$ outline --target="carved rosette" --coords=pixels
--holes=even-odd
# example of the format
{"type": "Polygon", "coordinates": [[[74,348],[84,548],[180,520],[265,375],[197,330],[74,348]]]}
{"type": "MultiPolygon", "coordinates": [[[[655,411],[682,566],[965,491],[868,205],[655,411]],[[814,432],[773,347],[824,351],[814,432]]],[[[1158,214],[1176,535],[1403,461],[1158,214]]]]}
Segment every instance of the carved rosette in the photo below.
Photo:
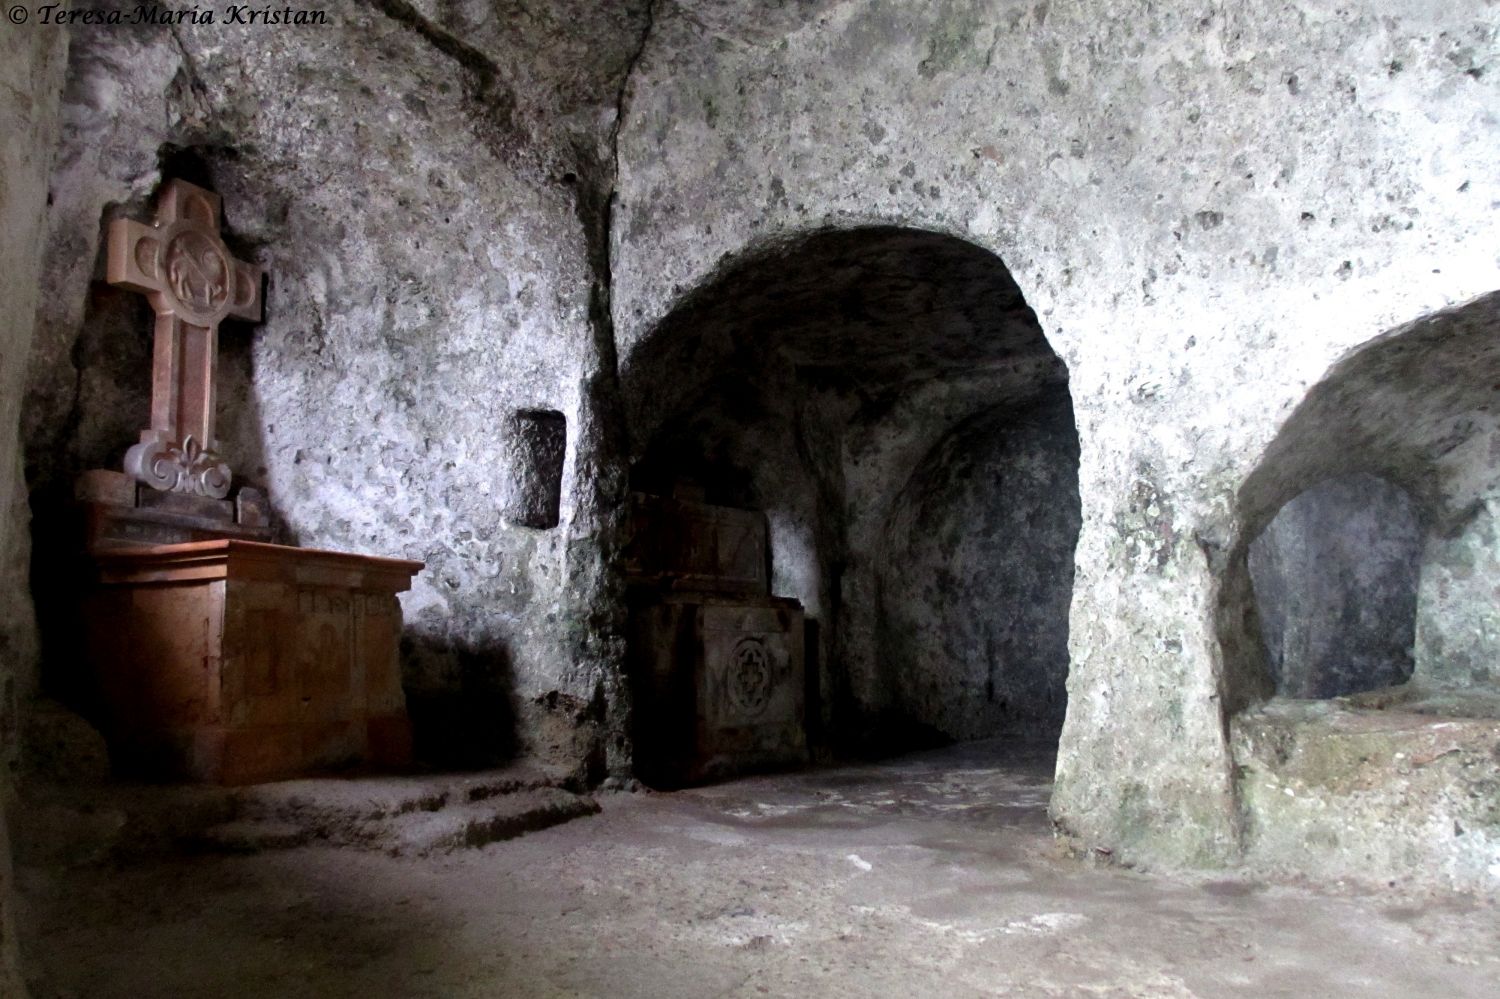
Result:
{"type": "Polygon", "coordinates": [[[174,235],[165,245],[158,271],[165,276],[164,290],[174,300],[176,313],[196,325],[208,326],[219,322],[231,304],[229,297],[234,276],[227,253],[218,241],[197,229],[187,229],[174,235]]]}
{"type": "Polygon", "coordinates": [[[733,661],[730,667],[728,690],[731,703],[745,718],[758,718],[766,710],[775,680],[769,653],[763,640],[755,636],[746,636],[737,643],[732,654],[733,661]]]}
{"type": "Polygon", "coordinates": [[[128,449],[125,460],[125,470],[139,481],[157,490],[171,491],[222,499],[228,495],[232,478],[231,470],[212,449],[204,449],[190,434],[180,443],[172,441],[161,431],[143,431],[141,442],[128,449]]]}

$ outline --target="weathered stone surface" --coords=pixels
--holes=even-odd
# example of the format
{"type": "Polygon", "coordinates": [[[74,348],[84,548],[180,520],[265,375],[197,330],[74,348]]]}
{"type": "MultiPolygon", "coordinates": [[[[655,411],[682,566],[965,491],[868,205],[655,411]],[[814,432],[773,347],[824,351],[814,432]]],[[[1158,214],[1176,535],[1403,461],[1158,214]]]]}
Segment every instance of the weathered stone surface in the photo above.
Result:
{"type": "MultiPolygon", "coordinates": [[[[1500,383],[1500,353],[1492,332],[1500,322],[1500,295],[1492,294],[1385,332],[1336,363],[1291,413],[1236,496],[1240,528],[1225,557],[1229,579],[1245,574],[1244,547],[1288,500],[1326,478],[1356,474],[1375,475],[1403,489],[1414,502],[1424,537],[1417,606],[1415,673],[1428,679],[1474,678],[1473,664],[1495,656],[1492,601],[1472,599],[1475,586],[1482,586],[1493,540],[1490,509],[1500,488],[1500,470],[1490,456],[1500,451],[1500,425],[1492,412],[1494,385],[1500,383]]],[[[1258,655],[1231,655],[1227,683],[1233,702],[1269,685],[1258,655]]],[[[1224,638],[1231,647],[1243,629],[1228,616],[1224,638]]],[[[1488,674],[1481,665],[1477,677],[1482,683],[1488,674]]]]}
{"type": "Polygon", "coordinates": [[[1285,702],[1243,713],[1234,720],[1233,733],[1239,788],[1248,817],[1245,857],[1250,864],[1275,871],[1382,884],[1391,880],[1437,882],[1467,890],[1488,891],[1500,861],[1500,777],[1495,766],[1496,739],[1500,729],[1491,698],[1488,717],[1458,719],[1411,710],[1422,706],[1394,703],[1386,710],[1363,709],[1345,702],[1285,702]]]}
{"type": "Polygon", "coordinates": [[[460,849],[480,847],[597,813],[600,807],[592,798],[559,789],[518,792],[489,802],[456,806],[437,812],[412,815],[397,823],[391,834],[394,841],[390,848],[398,853],[417,854],[445,853],[460,849]]]}
{"type": "Polygon", "coordinates": [[[0,739],[0,993],[23,997],[26,993],[18,967],[14,920],[15,902],[6,814],[15,808],[11,779],[19,746],[18,710],[36,691],[35,643],[28,589],[16,569],[27,548],[27,516],[19,476],[21,450],[16,431],[24,393],[25,361],[33,339],[37,304],[41,299],[38,252],[48,200],[47,181],[58,124],[59,95],[68,42],[66,34],[39,26],[6,24],[0,35],[0,133],[7,137],[0,150],[0,300],[6,304],[0,319],[0,566],[0,739]]]}
{"type": "Polygon", "coordinates": [[[563,414],[553,411],[524,410],[511,415],[503,455],[507,479],[504,501],[506,519],[519,526],[549,530],[558,524],[567,441],[567,423],[563,414]]]}
{"type": "Polygon", "coordinates": [[[1500,691],[1500,601],[1497,597],[1495,580],[1500,579],[1500,534],[1496,522],[1496,506],[1500,501],[1499,483],[1489,488],[1484,499],[1470,508],[1468,519],[1456,534],[1433,532],[1427,539],[1417,604],[1415,660],[1417,669],[1424,680],[1461,689],[1500,691]]]}
{"type": "MultiPolygon", "coordinates": [[[[1499,625],[1493,593],[1495,298],[1500,159],[1494,136],[1496,25],[1484,0],[1300,9],[1257,0],[1231,8],[1108,2],[1002,8],[972,0],[909,4],[887,0],[483,3],[385,0],[343,8],[318,32],[242,30],[224,25],[76,33],[23,425],[38,544],[57,536],[51,501],[80,468],[112,464],[145,411],[143,315],[122,295],[97,286],[101,224],[139,209],[166,174],[209,183],[225,200],[233,250],[274,273],[263,327],[225,332],[222,440],[252,485],[269,487],[287,541],[424,559],[427,581],[408,598],[407,691],[435,720],[462,717],[465,760],[521,749],[569,759],[584,774],[628,769],[617,559],[627,472],[695,483],[708,499],[767,510],[774,592],[798,598],[820,624],[820,719],[874,737],[894,691],[881,662],[882,546],[911,473],[966,419],[1066,391],[1076,424],[1079,522],[1068,627],[1068,703],[1053,811],[1064,831],[1125,861],[1217,863],[1239,856],[1245,816],[1226,722],[1271,692],[1246,562],[1250,542],[1293,495],[1334,474],[1380,474],[1412,494],[1427,535],[1417,613],[1415,673],[1458,686],[1490,684],[1499,625]],[[521,529],[503,517],[504,422],[519,408],[561,412],[569,429],[556,531],[521,529]]],[[[1036,634],[1055,670],[1053,621],[1036,634]]]]}
{"type": "Polygon", "coordinates": [[[1367,473],[1321,481],[1287,503],[1250,547],[1248,559],[1275,692],[1300,699],[1332,697],[1399,684],[1411,677],[1419,566],[1424,535],[1413,502],[1403,490],[1367,473]]]}
{"type": "Polygon", "coordinates": [[[1078,529],[1076,436],[1067,399],[1021,411],[984,414],[954,429],[917,467],[896,505],[886,543],[879,596],[881,668],[895,689],[894,703],[913,720],[953,739],[981,739],[1001,735],[1056,741],[1066,705],[1068,607],[1072,597],[1073,551],[1078,529]]]}
{"type": "Polygon", "coordinates": [[[23,775],[26,781],[37,780],[53,784],[95,786],[107,780],[110,774],[110,758],[106,744],[100,733],[83,718],[53,700],[37,699],[25,705],[22,722],[23,775]]]}
{"type": "MultiPolygon", "coordinates": [[[[209,827],[191,837],[195,845],[238,853],[290,848],[315,843],[379,850],[395,855],[422,855],[481,847],[599,812],[599,804],[591,797],[554,787],[512,787],[492,794],[452,800],[439,782],[429,780],[421,806],[390,810],[377,806],[379,788],[368,788],[369,782],[355,782],[355,788],[377,792],[372,801],[356,802],[328,782],[316,787],[303,787],[302,806],[284,804],[273,810],[280,818],[265,818],[279,792],[272,785],[240,804],[241,817],[209,827]],[[331,790],[334,801],[320,800],[331,790]]],[[[483,781],[477,781],[475,790],[483,790],[483,781]]]]}
{"type": "Polygon", "coordinates": [[[29,865],[124,863],[188,848],[246,851],[283,848],[315,843],[394,852],[423,853],[485,844],[598,811],[594,799],[558,786],[569,777],[561,770],[515,765],[506,769],[458,775],[323,777],[230,788],[208,785],[154,785],[66,786],[35,779],[27,784],[24,812],[16,822],[19,855],[29,865]]]}
{"type": "MultiPolygon", "coordinates": [[[[1493,458],[1497,448],[1492,399],[1500,371],[1494,336],[1498,296],[1493,294],[1393,329],[1342,358],[1292,412],[1236,496],[1243,531],[1224,552],[1225,575],[1219,612],[1227,697],[1239,709],[1274,690],[1248,591],[1244,544],[1286,499],[1330,476],[1375,475],[1402,488],[1411,498],[1421,533],[1412,680],[1403,686],[1356,697],[1332,709],[1331,722],[1313,708],[1274,702],[1263,711],[1253,708],[1233,720],[1235,762],[1250,774],[1238,783],[1249,854],[1264,865],[1298,865],[1322,871],[1384,871],[1400,877],[1439,878],[1470,886],[1492,882],[1498,870],[1488,838],[1462,838],[1432,825],[1438,816],[1453,816],[1461,829],[1476,823],[1471,799],[1483,799],[1496,775],[1496,757],[1481,750],[1500,736],[1493,671],[1496,641],[1491,507],[1500,481],[1493,458]],[[1380,767],[1379,759],[1425,753],[1452,730],[1466,748],[1460,773],[1438,768],[1414,776],[1380,767]],[[1266,745],[1305,745],[1329,767],[1282,798],[1272,794],[1287,758],[1266,755],[1266,745]],[[1382,715],[1385,709],[1449,716],[1452,721],[1402,721],[1382,715]],[[1380,733],[1382,752],[1365,753],[1350,733],[1380,733]],[[1359,794],[1334,784],[1359,778],[1359,794]]],[[[1305,627],[1335,626],[1312,618],[1305,627]]]]}
{"type": "Polygon", "coordinates": [[[256,856],[175,858],[124,869],[77,869],[48,878],[33,911],[37,969],[51,992],[101,999],[131,999],[154,994],[262,997],[531,995],[656,996],[1051,996],[1166,997],[1358,996],[1362,999],[1494,999],[1500,933],[1493,900],[1419,888],[1280,884],[1259,876],[1154,877],[1061,857],[1045,812],[1052,761],[1043,753],[1017,760],[1007,746],[969,745],[901,760],[761,779],[673,795],[611,796],[599,816],[490,849],[421,860],[348,850],[312,849],[256,856]]]}
{"type": "MultiPolygon", "coordinates": [[[[332,11],[332,24],[313,30],[266,30],[228,24],[76,31],[50,225],[39,334],[32,361],[25,428],[35,506],[44,511],[79,468],[114,466],[145,414],[147,335],[138,304],[100,285],[100,226],[114,216],[139,213],[162,178],[174,175],[210,186],[225,199],[229,246],[271,272],[264,325],[223,329],[219,438],[244,482],[268,489],[282,538],[309,546],[422,559],[430,569],[407,599],[406,682],[420,693],[455,696],[475,673],[504,705],[559,690],[588,701],[616,675],[609,621],[600,502],[613,488],[595,472],[609,446],[609,414],[594,414],[598,379],[613,375],[589,301],[599,276],[592,251],[614,169],[609,144],[619,80],[639,38],[641,5],[554,5],[533,16],[480,5],[413,5],[394,0],[332,11]],[[557,531],[540,534],[505,524],[499,501],[505,415],[538,404],[566,415],[570,428],[557,531]]],[[[495,739],[496,746],[526,746],[530,732],[495,739]]],[[[60,526],[38,520],[37,537],[56,537],[60,526]]],[[[488,724],[511,724],[513,709],[488,724]]]]}
{"type": "Polygon", "coordinates": [[[764,12],[757,4],[691,4],[659,11],[624,131],[614,310],[624,368],[683,293],[707,286],[729,257],[808,231],[878,221],[961,235],[1003,257],[1067,368],[1080,439],[1082,516],[1070,629],[1069,704],[1053,810],[1065,827],[1132,860],[1232,858],[1237,840],[1230,754],[1224,736],[1224,657],[1216,618],[1230,587],[1221,562],[1236,534],[1234,493],[1308,384],[1349,348],[1400,322],[1496,287],[1495,244],[1496,151],[1486,119],[1494,99],[1495,26],[1482,3],[1314,11],[1253,2],[1230,9],[1159,8],[1137,3],[999,9],[962,1],[918,5],[858,1],[764,12]]]}

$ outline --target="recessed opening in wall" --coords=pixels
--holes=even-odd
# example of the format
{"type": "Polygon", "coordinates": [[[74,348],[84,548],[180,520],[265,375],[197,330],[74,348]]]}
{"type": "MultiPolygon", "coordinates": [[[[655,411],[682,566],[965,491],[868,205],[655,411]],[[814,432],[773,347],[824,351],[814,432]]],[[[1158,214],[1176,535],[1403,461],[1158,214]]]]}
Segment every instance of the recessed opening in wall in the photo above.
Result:
{"type": "Polygon", "coordinates": [[[1287,502],[1249,547],[1249,564],[1270,674],[1277,694],[1297,698],[1325,698],[1342,696],[1404,683],[1411,677],[1423,530],[1414,501],[1404,489],[1370,474],[1355,474],[1323,480],[1287,502]]]}
{"type": "Polygon", "coordinates": [[[632,585],[630,651],[638,772],[651,784],[665,774],[689,781],[828,757],[884,758],[951,743],[976,743],[975,752],[1023,757],[1048,772],[1063,719],[1074,549],[1079,529],[1078,446],[1066,371],[1006,267],[995,254],[951,236],[896,227],[817,232],[746,255],[692,293],[623,357],[621,371],[637,498],[625,572],[632,585]]]}
{"type": "Polygon", "coordinates": [[[1500,731],[1500,602],[1500,529],[1500,403],[1500,292],[1386,332],[1339,360],[1292,411],[1237,494],[1239,533],[1225,550],[1216,621],[1224,654],[1224,699],[1247,856],[1252,863],[1323,871],[1331,876],[1384,880],[1440,870],[1457,885],[1492,878],[1492,859],[1482,847],[1500,828],[1492,801],[1500,769],[1494,750],[1500,731]]]}
{"type": "Polygon", "coordinates": [[[504,444],[506,479],[503,495],[503,514],[511,523],[530,528],[549,529],[557,526],[560,520],[562,480],[566,451],[566,417],[556,410],[528,410],[515,411],[508,422],[504,444]]]}
{"type": "Polygon", "coordinates": [[[878,654],[894,698],[878,739],[888,746],[1007,737],[1033,743],[1056,744],[1066,708],[1068,617],[1074,577],[1073,556],[1081,521],[1077,474],[1078,441],[1067,391],[1061,387],[1021,410],[995,410],[967,420],[942,439],[915,468],[895,504],[887,531],[878,591],[878,654]]]}

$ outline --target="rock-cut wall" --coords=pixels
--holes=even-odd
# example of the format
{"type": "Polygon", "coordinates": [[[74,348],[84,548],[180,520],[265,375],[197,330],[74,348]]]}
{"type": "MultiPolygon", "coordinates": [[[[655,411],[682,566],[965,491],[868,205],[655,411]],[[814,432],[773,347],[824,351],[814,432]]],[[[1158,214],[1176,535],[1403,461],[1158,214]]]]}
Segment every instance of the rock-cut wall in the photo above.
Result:
{"type": "MultiPolygon", "coordinates": [[[[326,25],[277,27],[226,23],[221,3],[216,24],[74,26],[23,429],[34,510],[58,510],[80,469],[116,466],[147,415],[150,313],[140,297],[103,286],[100,234],[111,217],[146,215],[155,188],[170,175],[207,185],[223,196],[228,245],[270,273],[263,324],[226,324],[221,334],[220,445],[242,481],[268,489],[281,539],[307,546],[419,559],[427,565],[406,597],[405,678],[421,756],[450,765],[484,763],[525,751],[599,769],[626,765],[607,716],[619,712],[607,552],[621,483],[610,470],[613,359],[607,312],[606,228],[614,171],[612,139],[621,83],[645,25],[642,5],[559,2],[534,9],[387,0],[329,7],[326,25]],[[547,469],[548,517],[533,517],[507,506],[517,456],[510,437],[517,413],[558,414],[547,469]]],[[[51,583],[36,578],[45,644],[51,583]]],[[[64,526],[38,520],[37,544],[55,542],[64,526]]]]}
{"type": "Polygon", "coordinates": [[[1398,324],[1500,287],[1494,247],[1500,234],[1500,143],[1496,143],[1497,23],[1484,0],[1350,4],[991,3],[986,0],[828,0],[798,4],[681,1],[659,9],[623,132],[613,308],[623,369],[679,300],[710,284],[729,260],[820,230],[884,224],[934,231],[969,241],[1001,258],[1067,369],[1079,436],[1081,521],[1072,591],[1067,708],[1052,811],[1080,842],[1135,861],[1220,862],[1237,856],[1240,834],[1226,721],[1225,655],[1216,622],[1237,524],[1235,493],[1302,394],[1346,351],[1398,324]]]}
{"type": "MultiPolygon", "coordinates": [[[[0,34],[0,133],[8,137],[0,147],[0,300],[7,304],[0,312],[0,549],[7,564],[15,561],[15,549],[26,550],[25,495],[20,469],[20,443],[17,430],[27,355],[33,338],[41,243],[48,197],[47,179],[58,120],[58,101],[67,49],[67,35],[34,25],[17,27],[7,24],[0,34]]],[[[0,995],[22,997],[25,993],[19,969],[13,925],[16,905],[5,814],[13,808],[12,785],[19,747],[19,704],[34,681],[34,650],[23,634],[0,633],[0,995]]],[[[25,586],[0,590],[0,613],[6,621],[30,619],[25,586]]]]}
{"type": "MultiPolygon", "coordinates": [[[[1126,860],[1217,863],[1235,857],[1241,834],[1225,712],[1238,706],[1220,615],[1243,604],[1241,488],[1307,390],[1342,356],[1385,330],[1499,287],[1500,142],[1496,142],[1497,25],[1486,0],[1395,0],[1381,5],[1080,3],[874,0],[467,3],[379,0],[341,6],[313,28],[197,24],[74,28],[21,426],[37,546],[56,540],[46,520],[80,469],[117,463],[145,414],[146,306],[101,286],[100,232],[112,216],[143,213],[163,176],[206,182],[224,196],[231,248],[271,272],[265,324],[223,334],[222,446],[246,480],[267,487],[286,541],[423,559],[429,565],[407,600],[406,682],[426,752],[445,762],[475,762],[522,750],[573,763],[584,777],[624,767],[618,597],[611,570],[625,485],[627,399],[618,385],[666,318],[742,260],[768,262],[718,326],[773,340],[786,317],[800,334],[785,363],[815,368],[873,436],[814,447],[798,514],[859,522],[825,581],[790,580],[864,618],[838,640],[839,669],[877,686],[874,574],[881,524],[821,477],[904,483],[941,428],[923,415],[916,435],[884,418],[931,409],[900,354],[857,339],[893,293],[907,316],[955,331],[989,329],[993,301],[1024,303],[1067,383],[1078,440],[1078,527],[1067,634],[1067,698],[1053,815],[1074,838],[1126,860]],[[789,308],[772,249],[859,227],[960,244],[1005,272],[1004,294],[943,305],[881,260],[802,274],[803,293],[850,290],[824,305],[854,319],[832,331],[789,308]],[[545,438],[516,431],[517,414],[545,414],[545,438]]],[[[921,337],[973,411],[1016,358],[921,337]]],[[[1418,650],[1455,647],[1444,620],[1491,625],[1459,586],[1419,607],[1418,650]]],[[[40,158],[7,169],[6,204],[36,205],[40,158]]],[[[25,98],[37,59],[10,33],[4,79],[25,98]]],[[[1489,534],[1487,520],[1453,554],[1453,574],[1489,534]]],[[[641,399],[670,399],[680,385],[638,384],[641,399]]],[[[689,328],[673,347],[691,359],[704,339],[689,328]]],[[[884,322],[886,347],[903,342],[900,323],[884,322]]],[[[36,265],[22,252],[4,281],[36,265]]]]}

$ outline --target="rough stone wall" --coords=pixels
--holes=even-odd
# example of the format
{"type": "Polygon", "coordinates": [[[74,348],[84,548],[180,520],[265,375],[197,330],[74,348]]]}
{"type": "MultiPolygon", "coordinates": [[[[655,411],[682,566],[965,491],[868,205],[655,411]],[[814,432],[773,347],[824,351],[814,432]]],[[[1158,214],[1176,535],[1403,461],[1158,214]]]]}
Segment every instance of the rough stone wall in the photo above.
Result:
{"type": "Polygon", "coordinates": [[[1239,834],[1223,708],[1227,700],[1218,614],[1228,595],[1225,565],[1240,523],[1234,495],[1306,388],[1347,349],[1402,321],[1494,289],[1500,154],[1494,135],[1496,27],[1488,3],[1350,5],[1081,3],[1002,6],[959,0],[917,5],[879,0],[830,0],[814,4],[672,3],[659,6],[624,130],[614,304],[622,364],[681,296],[706,284],[725,258],[817,228],[879,222],[950,232],[999,253],[1067,366],[1080,436],[1082,517],[1070,634],[1069,702],[1053,809],[1065,830],[1124,859],[1208,862],[1234,856],[1239,834]]]}
{"type": "Polygon", "coordinates": [[[1412,499],[1402,490],[1372,475],[1358,474],[1323,481],[1286,503],[1249,549],[1249,566],[1276,693],[1298,698],[1334,697],[1402,683],[1412,675],[1419,567],[1424,533],[1412,499]]]}
{"type": "Polygon", "coordinates": [[[1500,690],[1500,600],[1496,599],[1496,580],[1500,578],[1500,532],[1496,523],[1495,505],[1500,498],[1490,493],[1473,510],[1470,518],[1457,533],[1430,537],[1424,557],[1417,606],[1415,659],[1417,675],[1423,682],[1462,689],[1500,690]]]}
{"type": "MultiPolygon", "coordinates": [[[[264,327],[227,332],[222,443],[247,478],[269,486],[285,536],[305,543],[425,558],[430,567],[409,599],[408,683],[434,716],[469,709],[494,750],[511,738],[508,710],[534,750],[595,757],[617,717],[615,600],[608,570],[623,464],[614,387],[667,316],[739,260],[823,229],[883,224],[945,233],[999,256],[1065,366],[1079,433],[1081,518],[1069,635],[1069,700],[1053,812],[1066,831],[1125,860],[1211,862],[1235,855],[1240,833],[1224,714],[1244,693],[1249,575],[1235,575],[1251,536],[1301,487],[1272,443],[1311,385],[1350,349],[1403,322],[1499,286],[1500,143],[1495,142],[1496,26],[1489,3],[1157,5],[1138,0],[1002,6],[979,0],[879,0],[490,3],[385,0],[338,7],[328,27],[303,31],[184,25],[171,30],[77,29],[24,427],[34,510],[44,512],[79,468],[115,463],[144,414],[144,307],[98,286],[100,224],[115,211],[140,212],[166,168],[203,174],[225,197],[233,246],[273,272],[264,327]],[[570,426],[559,528],[541,533],[504,524],[498,494],[502,425],[517,409],[558,410],[570,426]],[[1264,490],[1244,486],[1256,468],[1273,468],[1264,490]]],[[[847,324],[824,347],[909,392],[863,401],[845,379],[802,425],[818,463],[780,538],[814,536],[813,516],[850,525],[829,558],[838,586],[784,579],[852,609],[876,607],[874,555],[885,513],[838,509],[845,497],[885,498],[969,407],[1057,376],[988,371],[958,343],[935,389],[889,380],[905,364],[896,336],[872,359],[847,324]],[[902,408],[940,413],[891,433],[902,408]]],[[[878,687],[873,622],[851,620],[836,648],[854,680],[878,687]]],[[[1464,538],[1465,510],[1393,474],[1444,531],[1464,538]]],[[[1443,460],[1477,468],[1494,420],[1480,414],[1443,460]]],[[[1429,614],[1428,636],[1470,620],[1474,603],[1429,614]]],[[[915,301],[906,261],[877,275],[915,301]]],[[[1436,417],[1419,428],[1439,447],[1446,426],[1436,417]]],[[[1488,542],[1477,525],[1453,562],[1488,542]]],[[[1453,495],[1480,496],[1455,470],[1453,495]]],[[[707,350],[704,365],[737,363],[707,350]]]]}
{"type": "Polygon", "coordinates": [[[35,507],[52,507],[80,468],[116,466],[144,420],[149,350],[148,313],[140,298],[104,288],[99,235],[110,216],[146,213],[152,192],[167,174],[208,183],[224,196],[230,247],[269,270],[265,323],[222,331],[221,447],[243,480],[268,487],[284,539],[305,545],[422,559],[428,565],[403,603],[407,621],[406,676],[421,749],[448,762],[482,762],[518,748],[623,767],[622,745],[604,742],[605,714],[618,709],[612,588],[606,558],[621,486],[614,449],[612,340],[608,328],[608,207],[614,172],[612,137],[622,81],[644,26],[643,5],[380,3],[328,7],[330,23],[312,28],[226,25],[221,3],[215,25],[76,27],[24,430],[35,507]],[[504,428],[516,410],[557,410],[569,425],[558,528],[527,529],[503,520],[504,428]],[[433,740],[443,733],[463,732],[461,745],[433,740]]]}
{"type": "Polygon", "coordinates": [[[953,430],[918,466],[896,503],[886,538],[879,593],[880,667],[897,691],[894,702],[914,721],[952,739],[979,739],[1002,735],[1055,741],[1063,723],[1068,662],[1068,608],[1072,598],[1073,552],[1078,533],[1077,446],[1069,401],[1065,398],[1025,410],[984,414],[953,430]]]}
{"type": "MultiPolygon", "coordinates": [[[[0,133],[8,137],[0,147],[0,299],[6,306],[0,317],[0,552],[9,567],[26,544],[25,501],[20,474],[19,420],[27,356],[33,336],[38,289],[39,252],[47,202],[47,179],[58,122],[58,100],[67,48],[67,36],[37,25],[6,25],[0,36],[0,133]]],[[[6,812],[13,807],[12,784],[19,746],[19,703],[34,683],[34,652],[26,637],[31,625],[26,586],[17,586],[9,568],[0,594],[0,736],[0,995],[24,997],[13,926],[15,903],[6,812]]]]}

